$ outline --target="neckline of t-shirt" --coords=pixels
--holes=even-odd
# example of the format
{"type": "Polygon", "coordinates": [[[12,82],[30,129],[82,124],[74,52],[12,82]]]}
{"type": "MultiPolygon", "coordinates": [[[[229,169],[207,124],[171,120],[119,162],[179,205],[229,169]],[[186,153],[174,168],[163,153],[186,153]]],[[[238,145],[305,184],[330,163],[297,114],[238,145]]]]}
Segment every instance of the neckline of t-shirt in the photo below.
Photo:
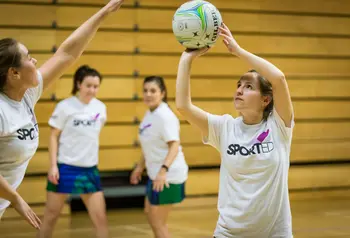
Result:
{"type": "Polygon", "coordinates": [[[261,126],[264,122],[263,120],[261,121],[257,124],[252,124],[252,125],[244,123],[243,118],[244,117],[239,117],[241,126],[244,128],[249,129],[253,129],[260,128],[261,126]]]}
{"type": "Polygon", "coordinates": [[[158,107],[154,110],[152,112],[149,108],[149,112],[152,114],[156,113],[156,112],[162,108],[166,103],[165,102],[161,102],[158,107]]]}
{"type": "Polygon", "coordinates": [[[22,103],[24,99],[24,95],[23,98],[22,97],[21,101],[17,101],[10,98],[4,93],[0,92],[0,95],[5,98],[7,102],[13,106],[17,107],[21,107],[22,103]]]}
{"type": "Polygon", "coordinates": [[[88,104],[83,103],[78,97],[79,96],[74,95],[73,97],[74,97],[76,101],[77,99],[77,102],[81,104],[81,105],[85,107],[91,105],[91,104],[94,100],[96,98],[92,98],[88,104]]]}

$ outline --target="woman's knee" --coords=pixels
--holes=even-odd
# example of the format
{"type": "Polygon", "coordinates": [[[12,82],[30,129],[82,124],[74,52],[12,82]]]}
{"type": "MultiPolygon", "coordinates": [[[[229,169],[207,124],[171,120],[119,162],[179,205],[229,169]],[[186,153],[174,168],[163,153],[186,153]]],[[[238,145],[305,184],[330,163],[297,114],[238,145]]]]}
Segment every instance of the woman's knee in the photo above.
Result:
{"type": "Polygon", "coordinates": [[[83,196],[85,201],[85,205],[87,205],[88,212],[91,219],[96,227],[103,227],[107,226],[108,221],[107,220],[106,208],[104,199],[103,194],[94,194],[90,196],[83,196]]]}
{"type": "Polygon", "coordinates": [[[44,215],[44,219],[47,220],[53,221],[57,219],[59,217],[65,201],[66,195],[56,194],[52,193],[48,193],[48,195],[46,203],[45,211],[44,215]]]}
{"type": "Polygon", "coordinates": [[[52,206],[47,206],[44,215],[44,219],[43,219],[45,222],[52,223],[56,221],[60,215],[61,211],[59,208],[52,206]]]}
{"type": "Polygon", "coordinates": [[[102,212],[95,212],[95,213],[90,215],[92,221],[94,225],[97,229],[106,229],[104,228],[108,227],[108,222],[106,213],[102,212]]]}
{"type": "Polygon", "coordinates": [[[159,228],[160,228],[167,224],[166,223],[168,211],[164,210],[164,208],[162,209],[156,206],[151,206],[148,212],[148,215],[150,222],[151,220],[152,226],[159,228]]]}

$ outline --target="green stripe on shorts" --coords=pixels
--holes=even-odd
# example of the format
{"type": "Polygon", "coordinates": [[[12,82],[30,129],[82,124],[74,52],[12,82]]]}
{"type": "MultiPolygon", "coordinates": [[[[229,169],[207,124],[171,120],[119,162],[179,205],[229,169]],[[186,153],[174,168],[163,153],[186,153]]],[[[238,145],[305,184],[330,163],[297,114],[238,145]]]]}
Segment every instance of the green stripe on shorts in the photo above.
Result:
{"type": "Polygon", "coordinates": [[[162,205],[179,203],[183,201],[185,197],[185,183],[179,184],[169,184],[169,188],[168,189],[165,185],[162,192],[158,192],[154,191],[153,188],[153,183],[150,179],[147,184],[146,192],[148,199],[152,205],[162,205]]]}

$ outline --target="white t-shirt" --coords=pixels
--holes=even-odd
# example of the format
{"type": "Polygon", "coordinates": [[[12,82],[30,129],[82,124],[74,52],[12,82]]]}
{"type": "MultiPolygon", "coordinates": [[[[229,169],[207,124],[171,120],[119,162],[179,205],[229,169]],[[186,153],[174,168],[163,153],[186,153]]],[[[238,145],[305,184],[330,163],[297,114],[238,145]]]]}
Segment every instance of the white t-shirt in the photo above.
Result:
{"type": "Polygon", "coordinates": [[[229,115],[220,116],[208,114],[209,136],[203,140],[205,144],[209,144],[218,150],[221,155],[221,161],[218,205],[219,217],[214,235],[219,238],[254,237],[264,238],[277,237],[292,238],[292,225],[288,189],[288,174],[290,159],[289,160],[294,121],[291,128],[287,128],[275,109],[267,120],[255,125],[247,125],[243,122],[242,117],[234,118],[229,115]]]}
{"type": "MultiPolygon", "coordinates": [[[[35,153],[39,144],[39,130],[35,114],[34,113],[34,108],[42,93],[43,89],[43,82],[41,74],[38,70],[37,75],[40,84],[37,87],[28,89],[25,93],[23,98],[20,102],[12,100],[4,94],[0,92],[0,173],[11,186],[12,188],[17,189],[23,180],[28,163],[35,153]]],[[[0,214],[10,205],[9,201],[0,198],[0,214]]]]}
{"type": "MultiPolygon", "coordinates": [[[[167,142],[172,141],[180,141],[180,124],[178,119],[176,116],[166,103],[162,102],[153,112],[147,111],[139,127],[139,137],[146,165],[148,175],[151,180],[155,179],[168,153],[169,149],[167,142]]],[[[179,146],[179,151],[176,158],[170,166],[167,175],[167,180],[169,183],[178,184],[183,183],[187,180],[188,172],[188,167],[181,146],[179,146]]]]}
{"type": "Polygon", "coordinates": [[[49,125],[62,131],[59,138],[58,155],[57,159],[58,163],[62,163],[75,166],[84,167],[91,167],[98,164],[99,138],[100,132],[106,121],[107,117],[106,107],[104,103],[95,98],[93,99],[87,104],[82,103],[75,95],[58,103],[49,121],[49,125]]]}

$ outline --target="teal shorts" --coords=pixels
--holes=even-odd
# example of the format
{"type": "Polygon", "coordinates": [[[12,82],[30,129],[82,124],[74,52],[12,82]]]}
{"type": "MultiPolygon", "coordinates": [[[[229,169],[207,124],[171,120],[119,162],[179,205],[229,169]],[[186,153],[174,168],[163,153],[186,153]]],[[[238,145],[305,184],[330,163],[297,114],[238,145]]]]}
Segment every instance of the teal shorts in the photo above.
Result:
{"type": "Polygon", "coordinates": [[[72,194],[80,194],[93,193],[97,192],[102,191],[99,172],[97,166],[89,167],[81,167],[64,164],[58,164],[59,176],[59,180],[57,185],[54,184],[47,180],[47,191],[59,193],[72,194]]]}
{"type": "Polygon", "coordinates": [[[174,204],[179,203],[183,201],[185,197],[185,183],[179,184],[169,184],[169,188],[168,189],[165,185],[162,192],[158,192],[153,190],[153,184],[152,180],[149,179],[147,183],[146,190],[146,195],[151,205],[161,205],[174,204]]]}

